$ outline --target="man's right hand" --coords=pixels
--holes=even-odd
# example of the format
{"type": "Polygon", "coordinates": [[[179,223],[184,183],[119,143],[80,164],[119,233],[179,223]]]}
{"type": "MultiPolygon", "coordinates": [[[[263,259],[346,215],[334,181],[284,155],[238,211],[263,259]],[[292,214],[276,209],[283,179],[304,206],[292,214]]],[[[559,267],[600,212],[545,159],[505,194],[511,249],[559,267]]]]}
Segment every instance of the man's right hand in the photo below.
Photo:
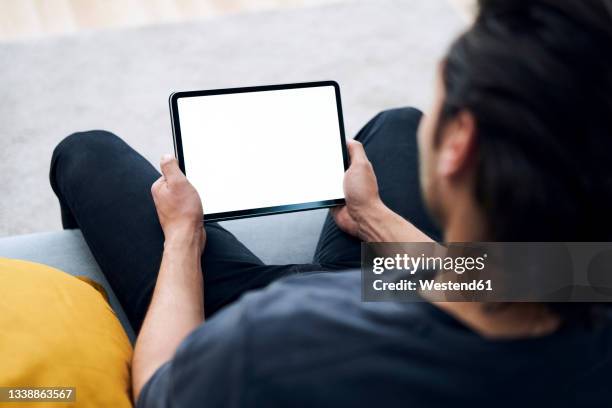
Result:
{"type": "Polygon", "coordinates": [[[167,244],[174,240],[183,241],[183,238],[195,238],[202,250],[205,242],[205,233],[203,227],[203,213],[201,200],[196,190],[189,182],[180,169],[177,160],[170,155],[166,155],[162,158],[160,166],[163,174],[152,186],[151,190],[161,226],[163,230],[167,244]]]}
{"type": "Polygon", "coordinates": [[[360,227],[365,220],[373,216],[378,212],[382,211],[385,207],[380,198],[377,181],[372,165],[368,159],[361,143],[350,139],[347,143],[351,164],[344,177],[344,189],[346,205],[332,209],[332,213],[339,228],[347,233],[365,240],[360,227]]]}
{"type": "Polygon", "coordinates": [[[372,166],[360,142],[350,140],[348,146],[351,164],[344,177],[344,189],[346,205],[332,209],[332,213],[336,223],[340,229],[367,242],[432,242],[430,238],[409,222],[384,205],[379,194],[377,180],[372,166]]]}

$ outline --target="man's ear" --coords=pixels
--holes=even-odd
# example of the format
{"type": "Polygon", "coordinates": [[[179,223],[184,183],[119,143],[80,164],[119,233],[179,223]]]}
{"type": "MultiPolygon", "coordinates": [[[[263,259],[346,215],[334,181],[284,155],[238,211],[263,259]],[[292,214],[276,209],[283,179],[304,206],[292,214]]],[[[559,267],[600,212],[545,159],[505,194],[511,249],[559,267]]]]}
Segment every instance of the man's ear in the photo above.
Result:
{"type": "Polygon", "coordinates": [[[471,112],[464,110],[457,114],[455,118],[448,123],[441,138],[439,148],[439,158],[437,166],[437,170],[440,176],[447,177],[454,177],[470,166],[471,160],[475,157],[476,145],[476,126],[475,119],[471,112]]]}

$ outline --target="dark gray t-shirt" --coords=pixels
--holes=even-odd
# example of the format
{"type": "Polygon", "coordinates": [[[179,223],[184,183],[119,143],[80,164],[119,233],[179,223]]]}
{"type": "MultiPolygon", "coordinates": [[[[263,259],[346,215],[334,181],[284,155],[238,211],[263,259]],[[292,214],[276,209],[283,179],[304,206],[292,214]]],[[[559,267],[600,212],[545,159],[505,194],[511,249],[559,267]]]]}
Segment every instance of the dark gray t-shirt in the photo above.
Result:
{"type": "Polygon", "coordinates": [[[543,338],[506,341],[491,341],[484,339],[429,303],[367,303],[361,301],[360,273],[356,271],[295,276],[281,280],[260,291],[251,293],[219,313],[193,332],[182,344],[173,359],[161,367],[143,389],[137,407],[374,407],[510,407],[549,406],[612,407],[612,329],[610,325],[595,329],[565,329],[543,338]]]}

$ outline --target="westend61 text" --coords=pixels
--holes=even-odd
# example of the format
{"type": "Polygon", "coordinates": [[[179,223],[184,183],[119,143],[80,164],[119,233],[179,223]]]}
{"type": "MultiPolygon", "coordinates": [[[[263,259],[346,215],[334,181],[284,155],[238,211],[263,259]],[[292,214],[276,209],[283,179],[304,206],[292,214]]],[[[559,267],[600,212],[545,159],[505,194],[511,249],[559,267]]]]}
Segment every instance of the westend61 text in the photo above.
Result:
{"type": "Polygon", "coordinates": [[[418,290],[425,291],[493,291],[491,280],[474,280],[467,282],[457,282],[449,281],[441,282],[434,279],[421,279],[417,281],[407,280],[406,279],[393,282],[385,282],[382,280],[375,280],[373,283],[374,290],[379,291],[414,291],[418,290]]]}

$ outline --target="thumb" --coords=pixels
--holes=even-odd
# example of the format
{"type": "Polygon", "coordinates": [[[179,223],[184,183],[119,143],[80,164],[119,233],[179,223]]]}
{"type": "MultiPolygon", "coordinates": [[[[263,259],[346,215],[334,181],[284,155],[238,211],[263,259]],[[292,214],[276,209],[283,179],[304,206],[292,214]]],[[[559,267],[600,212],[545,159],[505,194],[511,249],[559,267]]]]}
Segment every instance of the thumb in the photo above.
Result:
{"type": "Polygon", "coordinates": [[[176,158],[169,154],[167,154],[162,157],[160,165],[162,173],[167,182],[171,183],[178,180],[184,176],[178,165],[176,158]]]}
{"type": "Polygon", "coordinates": [[[347,140],[347,146],[350,158],[351,163],[361,162],[368,161],[363,145],[359,142],[354,140],[347,140]]]}

